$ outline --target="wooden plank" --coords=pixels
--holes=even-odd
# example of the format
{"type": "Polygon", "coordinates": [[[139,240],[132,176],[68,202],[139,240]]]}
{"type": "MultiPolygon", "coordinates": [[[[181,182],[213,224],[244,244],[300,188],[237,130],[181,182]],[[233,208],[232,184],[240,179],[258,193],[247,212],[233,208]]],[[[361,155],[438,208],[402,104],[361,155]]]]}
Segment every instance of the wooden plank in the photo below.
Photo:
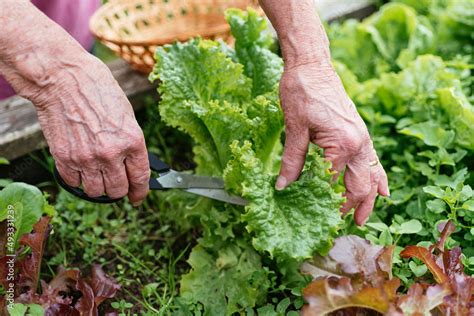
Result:
{"type": "MultiPolygon", "coordinates": [[[[36,111],[32,103],[25,99],[17,96],[0,101],[0,157],[4,157],[10,160],[14,159],[46,146],[44,138],[36,116],[36,111]]],[[[118,59],[108,64],[108,65],[119,84],[127,96],[132,101],[137,96],[145,92],[149,91],[154,87],[149,82],[145,75],[139,73],[131,69],[125,61],[118,59]]],[[[135,110],[142,106],[142,102],[131,102],[135,110]]]]}

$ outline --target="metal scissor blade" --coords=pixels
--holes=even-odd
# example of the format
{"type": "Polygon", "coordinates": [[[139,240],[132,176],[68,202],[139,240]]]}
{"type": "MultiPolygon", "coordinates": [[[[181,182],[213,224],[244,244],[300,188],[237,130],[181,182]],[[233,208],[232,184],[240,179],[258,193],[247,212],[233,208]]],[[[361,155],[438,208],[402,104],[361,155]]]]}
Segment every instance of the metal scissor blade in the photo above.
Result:
{"type": "Polygon", "coordinates": [[[227,193],[224,189],[216,189],[196,188],[190,188],[185,191],[195,194],[207,197],[213,199],[229,203],[238,205],[242,205],[244,206],[248,204],[248,201],[238,196],[231,195],[227,193]]]}
{"type": "Polygon", "coordinates": [[[197,188],[220,189],[224,189],[224,183],[222,179],[213,177],[202,176],[198,176],[186,173],[171,170],[168,172],[160,175],[160,176],[157,180],[163,188],[180,188],[184,189],[189,188],[197,188]]]}

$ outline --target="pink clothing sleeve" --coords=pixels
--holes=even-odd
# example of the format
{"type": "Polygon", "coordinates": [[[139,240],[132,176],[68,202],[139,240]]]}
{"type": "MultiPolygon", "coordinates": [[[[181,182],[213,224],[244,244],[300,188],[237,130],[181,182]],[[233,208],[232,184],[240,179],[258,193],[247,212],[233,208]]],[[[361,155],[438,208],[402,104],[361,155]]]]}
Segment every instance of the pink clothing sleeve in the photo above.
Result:
{"type": "MultiPolygon", "coordinates": [[[[100,0],[31,0],[31,2],[47,15],[47,16],[60,25],[80,43],[86,50],[91,50],[93,42],[93,37],[89,30],[88,24],[90,18],[100,5],[100,0]]],[[[15,94],[13,90],[4,79],[1,75],[0,77],[0,100],[15,94]]]]}

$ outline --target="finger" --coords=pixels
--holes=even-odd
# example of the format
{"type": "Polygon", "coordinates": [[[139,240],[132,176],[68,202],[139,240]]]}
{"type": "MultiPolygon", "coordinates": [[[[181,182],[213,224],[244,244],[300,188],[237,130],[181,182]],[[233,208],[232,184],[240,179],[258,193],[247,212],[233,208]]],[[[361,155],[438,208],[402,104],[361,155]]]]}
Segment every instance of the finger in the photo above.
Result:
{"type": "Polygon", "coordinates": [[[364,201],[361,202],[356,208],[354,215],[354,220],[356,224],[360,226],[364,225],[368,218],[372,212],[375,201],[377,194],[378,183],[374,183],[371,188],[371,190],[369,194],[364,201]]]}
{"type": "Polygon", "coordinates": [[[129,185],[128,196],[131,203],[135,206],[139,205],[146,197],[148,193],[149,189],[149,183],[150,173],[148,157],[146,150],[135,153],[135,155],[131,155],[127,157],[125,161],[126,171],[127,176],[129,185]]]}
{"type": "Polygon", "coordinates": [[[84,191],[88,196],[93,197],[99,197],[103,195],[105,191],[104,190],[104,182],[102,172],[98,169],[83,169],[81,172],[81,177],[84,191]]]}
{"type": "Polygon", "coordinates": [[[129,182],[127,176],[126,169],[124,161],[119,161],[113,165],[103,168],[103,175],[106,195],[113,199],[124,197],[129,191],[129,182]]]}
{"type": "Polygon", "coordinates": [[[359,159],[360,155],[358,155],[348,164],[344,176],[344,181],[346,188],[346,203],[342,206],[341,211],[345,213],[349,212],[353,207],[357,208],[360,203],[365,200],[371,191],[371,187],[370,168],[368,159],[364,158],[360,158],[359,159]]]}
{"type": "Polygon", "coordinates": [[[378,185],[378,193],[383,196],[387,196],[386,197],[390,196],[390,192],[388,183],[388,179],[385,171],[383,167],[381,165],[379,166],[380,172],[380,177],[378,185]]]}
{"type": "Polygon", "coordinates": [[[309,143],[309,136],[308,129],[300,133],[296,133],[292,131],[287,131],[280,172],[275,186],[277,190],[282,190],[291,183],[297,180],[304,166],[304,165],[309,143]]]}
{"type": "Polygon", "coordinates": [[[80,172],[70,168],[63,164],[58,161],[56,163],[56,167],[61,177],[65,182],[67,184],[70,186],[75,187],[79,187],[81,183],[81,179],[80,172]]]}

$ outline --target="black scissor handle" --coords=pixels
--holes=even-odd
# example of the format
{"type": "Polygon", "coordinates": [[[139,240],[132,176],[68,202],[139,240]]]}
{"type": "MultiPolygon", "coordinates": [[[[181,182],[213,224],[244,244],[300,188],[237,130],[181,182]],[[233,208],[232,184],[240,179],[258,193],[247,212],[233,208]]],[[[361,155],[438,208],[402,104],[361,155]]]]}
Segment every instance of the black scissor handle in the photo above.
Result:
{"type": "MultiPolygon", "coordinates": [[[[124,198],[117,198],[113,199],[105,195],[98,197],[91,197],[86,194],[82,189],[77,187],[73,187],[67,184],[60,175],[55,164],[53,172],[56,182],[63,188],[70,193],[84,200],[96,203],[106,204],[107,203],[114,203],[119,201],[124,198]]],[[[149,165],[150,163],[150,169],[159,173],[163,173],[169,171],[170,167],[166,163],[162,161],[156,156],[148,151],[149,165]]],[[[158,181],[152,177],[149,183],[151,189],[158,189],[162,188],[158,181]]]]}

